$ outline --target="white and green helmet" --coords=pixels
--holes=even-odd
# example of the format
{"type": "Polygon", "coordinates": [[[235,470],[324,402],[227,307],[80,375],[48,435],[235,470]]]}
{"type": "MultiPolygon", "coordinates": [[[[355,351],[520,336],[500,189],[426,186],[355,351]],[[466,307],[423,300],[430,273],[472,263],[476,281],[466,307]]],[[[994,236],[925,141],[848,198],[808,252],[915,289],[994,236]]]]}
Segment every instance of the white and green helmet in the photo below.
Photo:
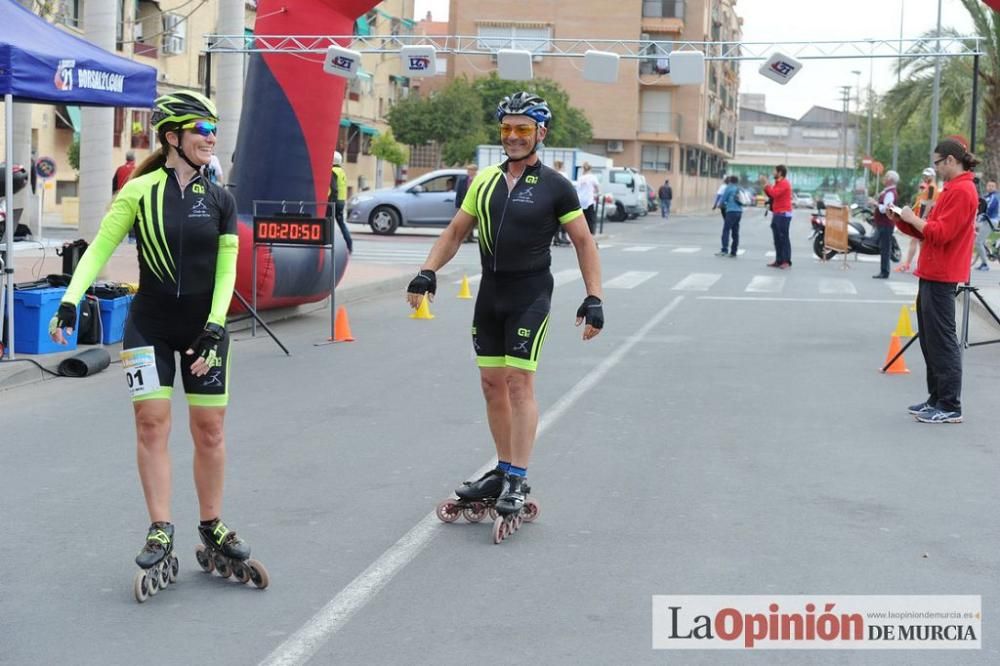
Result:
{"type": "Polygon", "coordinates": [[[207,97],[200,93],[192,91],[176,91],[159,96],[154,102],[154,110],[151,121],[156,132],[166,125],[180,125],[192,120],[203,119],[208,119],[214,122],[218,122],[218,112],[214,103],[207,97]]]}

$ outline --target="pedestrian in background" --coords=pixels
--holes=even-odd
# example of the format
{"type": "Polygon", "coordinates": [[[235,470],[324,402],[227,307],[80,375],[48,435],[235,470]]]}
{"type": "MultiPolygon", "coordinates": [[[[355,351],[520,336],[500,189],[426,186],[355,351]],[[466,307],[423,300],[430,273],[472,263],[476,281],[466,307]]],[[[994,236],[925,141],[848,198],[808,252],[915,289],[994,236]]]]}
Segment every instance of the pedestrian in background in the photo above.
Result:
{"type": "Polygon", "coordinates": [[[987,195],[985,199],[986,207],[983,215],[977,215],[975,224],[976,234],[974,247],[976,257],[980,262],[976,269],[983,271],[989,271],[988,259],[990,254],[987,245],[987,241],[990,234],[995,229],[997,220],[997,200],[996,185],[995,181],[989,181],[986,186],[987,195]],[[992,216],[990,211],[991,199],[994,209],[992,216]]]}
{"type": "Polygon", "coordinates": [[[596,218],[596,203],[600,192],[599,183],[596,177],[591,173],[592,167],[589,162],[584,161],[582,165],[582,173],[577,181],[576,188],[581,208],[583,211],[592,236],[596,236],[597,231],[596,218]]]}
{"type": "Polygon", "coordinates": [[[792,216],[792,189],[787,177],[787,169],[784,165],[780,164],[775,167],[773,185],[769,185],[766,176],[761,175],[759,182],[765,193],[772,201],[771,207],[772,217],[771,226],[776,257],[775,261],[767,264],[770,267],[786,269],[791,267],[791,250],[789,234],[790,223],[792,216]]]}
{"type": "Polygon", "coordinates": [[[712,208],[712,210],[719,209],[724,223],[725,221],[725,209],[722,205],[722,195],[728,184],[728,178],[724,174],[721,184],[717,190],[712,208]]]}
{"type": "Polygon", "coordinates": [[[971,171],[979,162],[969,151],[962,140],[950,138],[940,142],[934,149],[933,163],[937,174],[946,183],[940,196],[926,220],[921,219],[910,207],[904,207],[897,216],[892,214],[897,227],[904,233],[922,239],[921,258],[915,274],[919,279],[916,313],[920,343],[926,366],[927,399],[908,408],[918,421],[926,423],[958,423],[963,420],[960,398],[962,378],[962,354],[956,331],[955,298],[957,284],[968,281],[970,274],[969,257],[974,239],[974,220],[977,214],[979,199],[971,171]]]}
{"type": "Polygon", "coordinates": [[[345,213],[347,190],[347,178],[343,166],[343,158],[341,152],[335,150],[331,174],[331,179],[328,194],[328,201],[327,214],[333,216],[342,233],[349,253],[353,253],[353,242],[344,218],[345,213]]]}
{"type": "Polygon", "coordinates": [[[880,255],[880,272],[872,276],[875,279],[888,279],[890,270],[892,237],[894,229],[894,222],[888,215],[897,200],[897,185],[899,178],[898,172],[890,170],[885,173],[883,182],[885,186],[879,195],[878,199],[869,199],[869,205],[874,207],[874,213],[873,224],[875,228],[875,242],[879,245],[880,255]]]}
{"type": "MultiPolygon", "coordinates": [[[[926,219],[938,196],[940,189],[937,184],[935,169],[929,166],[922,173],[922,181],[918,187],[918,192],[915,198],[912,208],[922,219],[926,219]]],[[[911,236],[906,256],[901,264],[894,271],[899,272],[909,272],[913,266],[913,262],[919,249],[920,240],[911,236]]]]}
{"type": "Polygon", "coordinates": [[[669,179],[666,179],[663,185],[661,185],[658,191],[658,195],[661,211],[661,216],[666,219],[669,219],[671,205],[673,196],[672,189],[669,183],[669,179]]]}
{"type": "Polygon", "coordinates": [[[740,223],[743,210],[739,197],[739,176],[730,176],[727,180],[727,186],[722,195],[720,205],[724,206],[725,214],[721,242],[721,250],[716,256],[727,256],[735,258],[738,251],[740,223]]]}
{"type": "Polygon", "coordinates": [[[117,194],[131,176],[136,167],[135,154],[133,150],[127,150],[125,158],[125,163],[119,166],[116,170],[113,177],[112,190],[113,195],[117,194]]]}
{"type": "MultiPolygon", "coordinates": [[[[559,225],[553,238],[553,245],[560,246],[569,246],[571,243],[562,225],[559,225]]],[[[564,168],[564,162],[558,159],[553,161],[553,168],[562,176],[566,179],[572,182],[572,180],[564,168]]]]}

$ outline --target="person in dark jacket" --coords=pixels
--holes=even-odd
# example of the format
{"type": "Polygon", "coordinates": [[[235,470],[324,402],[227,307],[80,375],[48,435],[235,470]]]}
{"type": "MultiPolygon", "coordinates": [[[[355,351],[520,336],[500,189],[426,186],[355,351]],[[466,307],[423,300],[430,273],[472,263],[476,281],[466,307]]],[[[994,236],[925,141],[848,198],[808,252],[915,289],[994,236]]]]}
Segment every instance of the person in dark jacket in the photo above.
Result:
{"type": "Polygon", "coordinates": [[[669,183],[669,179],[666,179],[658,190],[658,195],[661,211],[661,216],[666,219],[669,219],[670,211],[672,200],[672,189],[669,183]]]}

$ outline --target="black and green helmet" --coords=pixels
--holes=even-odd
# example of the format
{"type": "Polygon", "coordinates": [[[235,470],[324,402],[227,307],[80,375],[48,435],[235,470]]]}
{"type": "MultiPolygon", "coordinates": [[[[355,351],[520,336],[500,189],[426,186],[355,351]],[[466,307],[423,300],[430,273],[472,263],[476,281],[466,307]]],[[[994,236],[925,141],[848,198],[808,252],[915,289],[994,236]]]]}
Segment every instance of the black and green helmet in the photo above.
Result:
{"type": "Polygon", "coordinates": [[[155,131],[166,125],[179,125],[192,120],[203,119],[208,119],[214,122],[218,122],[218,114],[215,104],[207,97],[198,92],[190,91],[176,91],[159,96],[154,102],[154,111],[151,120],[155,131]]]}

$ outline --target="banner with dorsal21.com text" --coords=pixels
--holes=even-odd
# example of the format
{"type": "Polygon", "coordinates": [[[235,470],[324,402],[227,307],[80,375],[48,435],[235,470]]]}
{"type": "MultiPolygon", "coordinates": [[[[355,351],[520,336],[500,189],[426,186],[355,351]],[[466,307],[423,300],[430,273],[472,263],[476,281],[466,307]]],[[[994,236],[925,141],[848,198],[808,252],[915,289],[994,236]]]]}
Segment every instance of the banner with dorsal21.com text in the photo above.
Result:
{"type": "Polygon", "coordinates": [[[776,596],[756,595],[738,596],[716,595],[653,595],[652,600],[652,649],[678,650],[853,649],[980,649],[982,645],[981,595],[782,595],[776,596]]]}

